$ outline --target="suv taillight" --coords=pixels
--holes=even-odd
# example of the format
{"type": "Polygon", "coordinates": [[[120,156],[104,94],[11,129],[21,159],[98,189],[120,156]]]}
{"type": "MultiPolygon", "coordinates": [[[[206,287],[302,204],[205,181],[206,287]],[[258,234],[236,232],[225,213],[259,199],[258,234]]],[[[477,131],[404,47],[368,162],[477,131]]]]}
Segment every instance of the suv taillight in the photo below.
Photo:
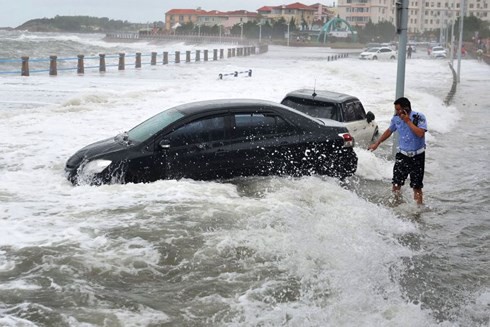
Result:
{"type": "Polygon", "coordinates": [[[343,148],[344,147],[353,147],[354,145],[354,140],[352,136],[348,133],[342,133],[337,135],[343,138],[344,142],[343,148]]]}

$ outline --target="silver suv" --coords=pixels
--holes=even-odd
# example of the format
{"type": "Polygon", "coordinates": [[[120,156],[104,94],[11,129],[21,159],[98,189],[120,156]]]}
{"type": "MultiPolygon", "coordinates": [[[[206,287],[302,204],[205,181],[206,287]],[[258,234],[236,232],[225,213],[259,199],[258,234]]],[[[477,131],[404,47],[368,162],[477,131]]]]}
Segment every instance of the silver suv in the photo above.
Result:
{"type": "Polygon", "coordinates": [[[357,145],[365,147],[372,143],[378,135],[378,126],[375,121],[375,115],[369,111],[366,113],[362,104],[359,99],[351,95],[323,90],[303,89],[289,92],[281,102],[281,103],[316,118],[323,120],[334,120],[343,124],[349,131],[357,145]]]}

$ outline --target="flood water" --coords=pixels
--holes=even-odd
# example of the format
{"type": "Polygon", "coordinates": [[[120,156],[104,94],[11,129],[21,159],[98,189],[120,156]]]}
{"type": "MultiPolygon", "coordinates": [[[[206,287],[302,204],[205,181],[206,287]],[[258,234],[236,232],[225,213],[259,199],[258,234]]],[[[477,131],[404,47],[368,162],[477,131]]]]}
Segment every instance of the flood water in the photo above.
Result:
{"type": "MultiPolygon", "coordinates": [[[[81,76],[67,70],[52,78],[41,72],[28,77],[6,74],[0,76],[0,326],[488,326],[490,313],[489,245],[490,241],[489,105],[490,67],[469,58],[462,61],[461,80],[453,102],[447,107],[443,102],[453,80],[447,61],[429,59],[424,52],[416,53],[407,61],[405,96],[411,99],[414,110],[423,112],[428,118],[425,206],[417,207],[407,186],[403,191],[404,203],[394,206],[391,202],[391,140],[384,143],[374,154],[358,147],[359,171],[343,185],[333,178],[313,176],[299,178],[277,177],[255,177],[211,182],[175,180],[138,184],[72,187],[62,172],[67,158],[84,145],[118,134],[162,110],[181,103],[205,99],[248,97],[279,101],[290,90],[312,86],[356,95],[375,115],[381,132],[386,129],[393,111],[397,62],[364,62],[354,56],[330,62],[325,57],[341,51],[325,48],[271,47],[265,54],[208,62],[114,70],[101,74],[94,70],[81,76]],[[218,79],[219,74],[252,68],[254,75],[218,79]]],[[[101,35],[32,34],[15,32],[0,32],[0,58],[47,57],[51,54],[106,53],[195,49],[203,45],[121,44],[103,42],[101,35]]],[[[0,71],[13,68],[0,66],[0,71]]]]}

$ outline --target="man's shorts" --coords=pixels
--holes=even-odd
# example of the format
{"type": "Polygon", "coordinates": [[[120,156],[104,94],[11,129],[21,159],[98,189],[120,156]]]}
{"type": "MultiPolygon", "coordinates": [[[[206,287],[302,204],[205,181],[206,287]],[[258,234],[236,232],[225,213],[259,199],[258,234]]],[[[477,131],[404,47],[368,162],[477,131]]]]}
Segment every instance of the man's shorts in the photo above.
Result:
{"type": "Polygon", "coordinates": [[[412,157],[409,157],[401,153],[396,153],[396,159],[393,170],[393,176],[392,183],[400,186],[404,185],[406,179],[410,174],[410,187],[413,188],[419,189],[423,188],[423,181],[425,165],[425,152],[412,157]]]}

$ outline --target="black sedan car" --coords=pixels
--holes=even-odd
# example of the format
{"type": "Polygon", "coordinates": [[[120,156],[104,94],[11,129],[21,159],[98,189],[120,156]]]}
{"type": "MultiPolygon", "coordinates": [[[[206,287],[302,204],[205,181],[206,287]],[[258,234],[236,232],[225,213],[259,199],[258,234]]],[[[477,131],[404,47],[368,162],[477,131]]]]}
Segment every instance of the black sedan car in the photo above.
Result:
{"type": "Polygon", "coordinates": [[[315,174],[324,174],[341,178],[352,175],[357,170],[357,157],[353,149],[353,140],[347,129],[334,121],[329,125],[288,107],[272,102],[260,100],[225,99],[196,102],[170,108],[148,119],[125,133],[88,145],[77,152],[67,161],[65,169],[68,179],[74,184],[93,184],[150,182],[162,179],[172,179],[187,178],[202,180],[224,179],[241,176],[268,175],[288,175],[297,176],[315,174]]]}

